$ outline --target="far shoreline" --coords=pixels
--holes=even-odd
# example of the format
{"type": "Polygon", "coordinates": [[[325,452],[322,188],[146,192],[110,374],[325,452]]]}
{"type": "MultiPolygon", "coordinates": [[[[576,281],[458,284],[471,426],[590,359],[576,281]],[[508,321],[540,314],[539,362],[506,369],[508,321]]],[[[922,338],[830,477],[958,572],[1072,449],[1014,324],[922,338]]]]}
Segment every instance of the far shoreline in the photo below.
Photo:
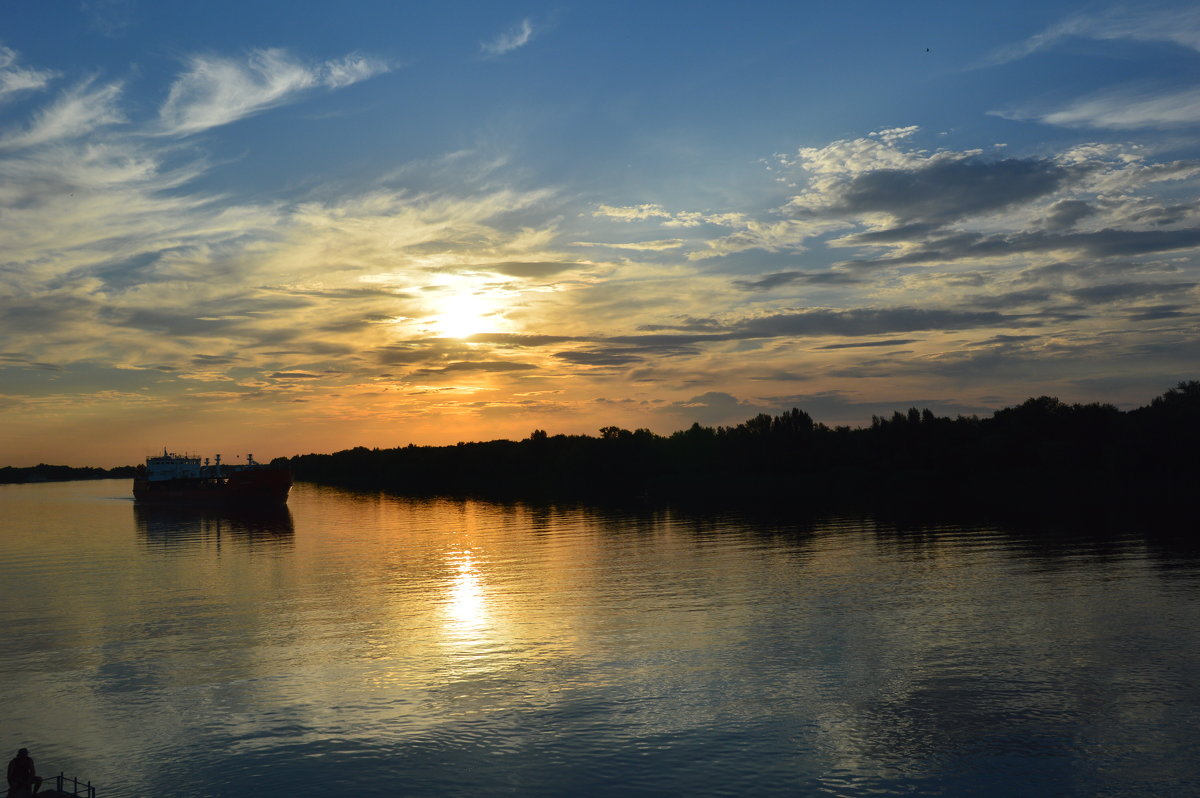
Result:
{"type": "MultiPolygon", "coordinates": [[[[1105,403],[1067,404],[1053,397],[1036,397],[982,419],[976,416],[940,417],[916,407],[873,419],[870,427],[828,427],[796,407],[775,417],[763,413],[733,427],[692,427],[662,436],[645,429],[601,428],[599,436],[550,434],[538,429],[521,441],[462,442],[451,446],[358,447],[329,454],[307,454],[275,458],[269,465],[289,468],[297,481],[405,496],[467,497],[501,501],[739,507],[970,508],[1072,514],[1177,507],[1190,502],[1200,467],[1200,381],[1181,382],[1146,406],[1125,412],[1105,403]]],[[[43,464],[26,468],[0,467],[0,484],[134,478],[143,467],[81,468],[43,464]]]]}

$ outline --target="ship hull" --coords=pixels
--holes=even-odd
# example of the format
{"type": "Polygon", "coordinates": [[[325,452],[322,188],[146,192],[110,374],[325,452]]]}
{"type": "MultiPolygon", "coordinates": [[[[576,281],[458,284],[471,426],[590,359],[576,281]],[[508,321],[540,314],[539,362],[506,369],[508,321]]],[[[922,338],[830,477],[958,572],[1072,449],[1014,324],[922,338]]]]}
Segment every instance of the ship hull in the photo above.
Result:
{"type": "Polygon", "coordinates": [[[160,480],[150,480],[139,477],[134,479],[133,494],[136,502],[217,506],[264,506],[285,504],[292,484],[292,475],[288,469],[264,467],[232,472],[227,477],[213,478],[180,478],[160,480]]]}

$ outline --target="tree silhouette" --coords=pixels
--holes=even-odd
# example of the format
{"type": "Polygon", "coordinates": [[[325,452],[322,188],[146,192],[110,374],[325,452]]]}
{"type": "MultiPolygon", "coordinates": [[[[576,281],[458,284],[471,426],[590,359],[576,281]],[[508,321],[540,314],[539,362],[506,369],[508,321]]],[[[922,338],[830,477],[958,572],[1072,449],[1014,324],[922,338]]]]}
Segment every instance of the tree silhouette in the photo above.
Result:
{"type": "Polygon", "coordinates": [[[550,435],[538,428],[524,441],[463,442],[453,447],[409,447],[387,450],[353,449],[329,455],[302,455],[289,459],[297,478],[410,492],[467,492],[511,496],[553,495],[681,498],[726,495],[766,499],[819,501],[828,496],[898,495],[939,501],[986,489],[1012,497],[1027,495],[1068,496],[1116,485],[1123,491],[1188,479],[1199,470],[1196,454],[1200,441],[1200,381],[1181,382],[1145,407],[1125,413],[1108,403],[1069,404],[1050,396],[1035,397],[982,418],[974,416],[940,417],[927,408],[912,408],[873,418],[868,428],[828,427],[796,407],[775,416],[763,413],[731,427],[692,426],[665,436],[613,426],[601,427],[598,436],[550,435]]]}

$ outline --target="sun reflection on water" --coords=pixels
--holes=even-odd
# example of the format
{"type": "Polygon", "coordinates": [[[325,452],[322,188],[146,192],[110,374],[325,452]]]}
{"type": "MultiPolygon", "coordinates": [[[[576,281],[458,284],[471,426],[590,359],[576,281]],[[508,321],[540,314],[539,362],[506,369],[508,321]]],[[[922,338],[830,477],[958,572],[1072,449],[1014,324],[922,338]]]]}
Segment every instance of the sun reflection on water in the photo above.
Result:
{"type": "Polygon", "coordinates": [[[446,606],[447,628],[459,638],[477,639],[488,626],[487,600],[479,568],[469,552],[463,552],[453,559],[456,569],[451,583],[446,606]]]}

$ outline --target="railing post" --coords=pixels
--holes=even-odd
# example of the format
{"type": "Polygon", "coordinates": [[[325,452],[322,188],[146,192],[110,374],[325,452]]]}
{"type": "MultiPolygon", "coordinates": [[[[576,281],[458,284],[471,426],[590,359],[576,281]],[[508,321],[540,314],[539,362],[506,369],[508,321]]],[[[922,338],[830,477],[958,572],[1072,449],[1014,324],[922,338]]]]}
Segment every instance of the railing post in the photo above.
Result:
{"type": "MultiPolygon", "coordinates": [[[[67,780],[65,772],[61,772],[55,777],[56,791],[65,795],[66,793],[65,787],[67,780]]],[[[77,798],[84,798],[79,792],[81,786],[78,777],[71,777],[72,789],[71,795],[77,798]]],[[[89,779],[83,787],[85,789],[87,798],[95,798],[96,793],[96,789],[89,779]]],[[[4,796],[11,792],[10,790],[0,790],[0,796],[4,796]]]]}

